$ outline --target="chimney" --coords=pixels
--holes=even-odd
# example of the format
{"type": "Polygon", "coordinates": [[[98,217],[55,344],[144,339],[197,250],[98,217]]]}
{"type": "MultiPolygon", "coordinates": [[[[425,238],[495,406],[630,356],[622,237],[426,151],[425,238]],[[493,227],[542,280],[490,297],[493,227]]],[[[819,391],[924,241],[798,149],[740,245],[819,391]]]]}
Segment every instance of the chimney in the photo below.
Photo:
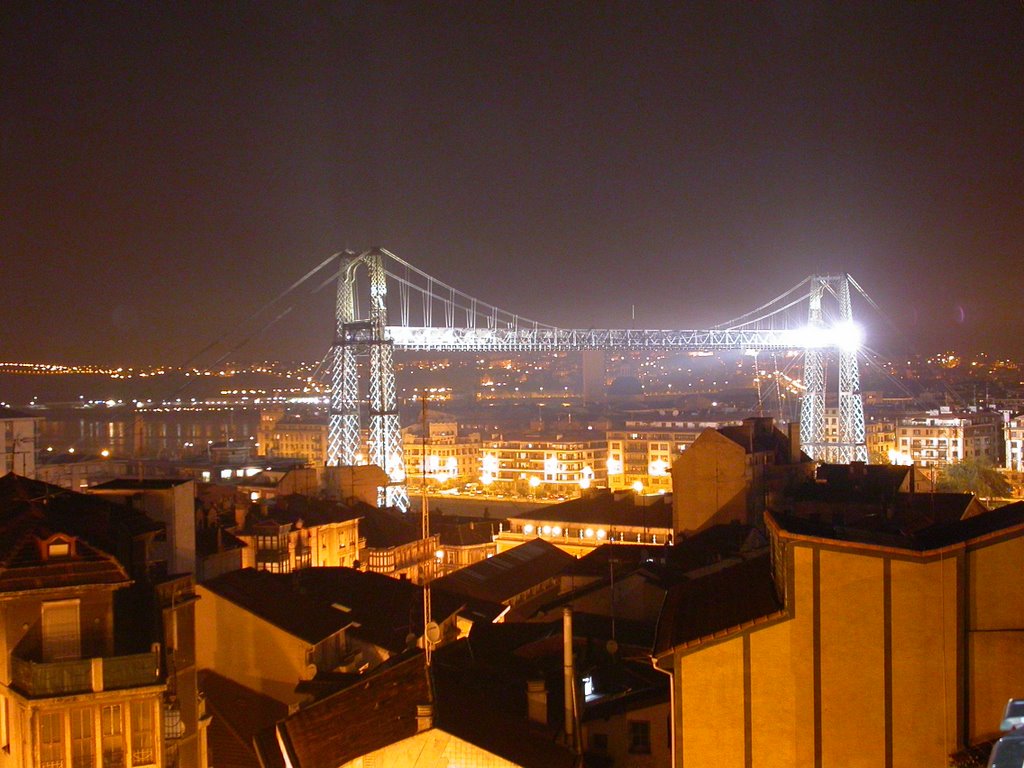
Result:
{"type": "Polygon", "coordinates": [[[800,422],[790,422],[788,425],[789,449],[790,464],[799,464],[801,451],[800,446],[800,422]]]}
{"type": "Polygon", "coordinates": [[[548,693],[546,687],[545,679],[537,679],[527,681],[527,701],[528,717],[530,721],[544,725],[548,725],[548,693]]]}
{"type": "Polygon", "coordinates": [[[576,694],[575,673],[573,657],[573,644],[572,611],[571,607],[563,607],[563,648],[565,731],[567,744],[574,751],[577,743],[576,732],[576,694]]]}

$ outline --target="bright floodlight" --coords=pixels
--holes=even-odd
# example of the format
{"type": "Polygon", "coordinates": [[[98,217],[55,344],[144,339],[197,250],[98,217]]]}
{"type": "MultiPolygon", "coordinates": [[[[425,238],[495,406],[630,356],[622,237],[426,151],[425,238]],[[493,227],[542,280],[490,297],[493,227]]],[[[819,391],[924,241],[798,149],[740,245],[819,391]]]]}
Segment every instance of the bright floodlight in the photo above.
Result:
{"type": "Polygon", "coordinates": [[[810,325],[795,331],[796,342],[801,348],[808,349],[835,348],[849,352],[857,351],[862,345],[864,335],[861,327],[852,321],[844,321],[827,328],[826,327],[810,325]]]}
{"type": "Polygon", "coordinates": [[[852,321],[845,321],[832,327],[831,331],[832,343],[842,351],[853,352],[859,350],[862,345],[864,336],[862,328],[852,321]]]}

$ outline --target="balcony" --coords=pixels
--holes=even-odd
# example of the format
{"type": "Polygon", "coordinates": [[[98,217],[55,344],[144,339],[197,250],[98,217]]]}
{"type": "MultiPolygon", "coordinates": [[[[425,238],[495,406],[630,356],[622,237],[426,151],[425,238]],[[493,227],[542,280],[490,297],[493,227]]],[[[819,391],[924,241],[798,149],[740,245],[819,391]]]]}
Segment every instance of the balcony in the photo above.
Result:
{"type": "Polygon", "coordinates": [[[121,656],[99,657],[49,662],[38,662],[11,655],[12,686],[30,697],[51,697],[99,691],[142,687],[161,684],[159,655],[155,651],[121,656]]]}

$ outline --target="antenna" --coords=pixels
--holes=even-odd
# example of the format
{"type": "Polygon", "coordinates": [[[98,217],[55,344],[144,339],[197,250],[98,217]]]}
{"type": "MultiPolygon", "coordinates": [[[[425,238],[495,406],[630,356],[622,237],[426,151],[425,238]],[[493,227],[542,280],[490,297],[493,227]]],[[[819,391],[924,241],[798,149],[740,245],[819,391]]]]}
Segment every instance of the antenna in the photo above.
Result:
{"type": "MultiPolygon", "coordinates": [[[[430,582],[437,559],[432,557],[429,567],[424,570],[423,593],[423,615],[425,663],[429,698],[433,702],[433,689],[430,671],[433,647],[440,638],[440,628],[433,620],[430,582]]],[[[430,537],[429,514],[426,480],[426,452],[428,440],[427,401],[424,393],[421,393],[421,508],[422,538],[428,542],[430,537]]]]}

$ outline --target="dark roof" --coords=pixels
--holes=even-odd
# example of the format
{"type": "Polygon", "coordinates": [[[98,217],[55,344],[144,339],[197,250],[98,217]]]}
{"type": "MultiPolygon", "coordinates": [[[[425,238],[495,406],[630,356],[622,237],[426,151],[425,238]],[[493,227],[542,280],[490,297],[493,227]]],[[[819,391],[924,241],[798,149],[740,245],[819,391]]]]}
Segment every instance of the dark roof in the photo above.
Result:
{"type": "MultiPolygon", "coordinates": [[[[395,654],[406,650],[408,634],[422,635],[423,589],[407,580],[395,579],[385,575],[341,567],[315,567],[296,570],[286,577],[295,593],[314,599],[325,605],[344,606],[343,612],[353,623],[350,633],[395,654]]],[[[440,592],[432,597],[432,612],[434,620],[441,622],[456,613],[462,605],[462,601],[440,592]]]]}
{"type": "Polygon", "coordinates": [[[83,494],[9,473],[0,478],[0,589],[11,590],[66,586],[74,584],[114,584],[127,583],[134,538],[162,530],[163,526],[138,511],[96,496],[83,494]],[[44,562],[39,542],[59,533],[75,538],[75,557],[44,562]]]}
{"type": "Polygon", "coordinates": [[[511,696],[498,694],[475,674],[467,674],[461,668],[438,663],[435,670],[437,693],[435,705],[437,727],[480,748],[525,768],[569,768],[576,765],[576,758],[570,750],[556,743],[557,732],[548,726],[529,721],[518,706],[520,700],[525,703],[526,684],[523,680],[514,703],[510,701],[511,696]]]}
{"type": "MultiPolygon", "coordinates": [[[[417,705],[429,702],[423,655],[418,652],[386,664],[362,677],[356,684],[303,708],[278,724],[278,729],[285,742],[293,768],[334,768],[356,758],[414,735],[417,731],[417,705]]],[[[260,755],[276,759],[271,751],[260,743],[260,755]]]]}
{"type": "Polygon", "coordinates": [[[207,710],[212,718],[207,734],[211,764],[223,768],[260,768],[254,744],[255,736],[289,714],[287,705],[239,684],[208,669],[198,671],[198,688],[205,698],[207,710]]]}
{"type": "Polygon", "coordinates": [[[638,568],[643,568],[657,574],[664,583],[672,583],[690,572],[710,566],[728,558],[745,556],[767,546],[767,541],[759,531],[751,526],[735,522],[716,525],[692,535],[678,538],[672,545],[643,545],[612,543],[599,546],[569,566],[568,572],[574,575],[594,577],[607,582],[610,577],[609,561],[614,560],[615,577],[619,578],[638,568]]]}
{"type": "Polygon", "coordinates": [[[367,548],[386,549],[403,545],[419,540],[422,536],[422,529],[419,514],[403,513],[389,508],[381,509],[365,506],[360,524],[360,536],[365,537],[367,548]]]}
{"type": "Polygon", "coordinates": [[[147,479],[118,478],[91,486],[90,490],[102,491],[109,490],[114,491],[131,490],[135,491],[152,490],[166,490],[190,482],[195,482],[189,478],[147,479]]]}
{"type": "Polygon", "coordinates": [[[890,497],[895,495],[911,470],[910,465],[866,464],[862,462],[854,462],[850,464],[820,464],[816,471],[817,485],[819,489],[823,486],[842,493],[860,495],[870,498],[890,497]]]}
{"type": "Polygon", "coordinates": [[[511,549],[453,572],[433,582],[435,590],[496,603],[503,603],[533,586],[566,571],[575,558],[557,547],[541,539],[534,539],[511,549]]]}
{"type": "MultiPolygon", "coordinates": [[[[744,420],[741,425],[719,427],[717,431],[722,435],[743,448],[746,453],[765,453],[774,454],[774,464],[790,464],[790,441],[788,435],[774,426],[774,420],[770,417],[751,417],[744,420]]],[[[801,452],[800,457],[801,461],[810,461],[809,457],[801,452]]]]}
{"type": "Polygon", "coordinates": [[[644,496],[645,503],[636,503],[637,496],[633,493],[617,494],[601,488],[590,495],[547,506],[542,506],[522,514],[514,514],[509,517],[517,519],[549,521],[572,525],[589,524],[594,525],[648,527],[672,529],[672,507],[671,498],[666,496],[644,496]]]}
{"type": "Polygon", "coordinates": [[[0,406],[0,419],[22,419],[26,418],[41,419],[44,417],[20,411],[6,406],[0,406]]]}
{"type": "Polygon", "coordinates": [[[216,525],[197,527],[195,535],[196,551],[197,556],[210,556],[223,551],[245,548],[247,544],[222,526],[216,525]]]}
{"type": "Polygon", "coordinates": [[[971,494],[898,494],[908,505],[896,510],[891,516],[881,515],[858,517],[850,520],[840,516],[811,516],[773,511],[771,515],[781,528],[791,533],[870,545],[892,547],[921,552],[966,542],[979,537],[1024,524],[1024,502],[1019,502],[961,520],[958,513],[963,513],[965,499],[969,504],[971,494]]]}
{"type": "Polygon", "coordinates": [[[681,582],[669,590],[658,626],[654,653],[660,654],[679,645],[731,629],[782,610],[783,606],[776,592],[771,573],[770,556],[766,553],[746,560],[742,560],[699,578],[681,582]]]}
{"type": "Polygon", "coordinates": [[[431,531],[440,535],[440,544],[450,547],[492,545],[498,529],[499,522],[491,520],[474,520],[463,522],[449,522],[443,518],[431,517],[431,531]]]}
{"type": "Polygon", "coordinates": [[[370,507],[366,505],[351,506],[335,501],[323,499],[317,499],[298,494],[293,494],[277,498],[264,515],[251,514],[247,515],[244,530],[240,532],[251,536],[255,526],[263,523],[272,522],[282,525],[288,524],[295,525],[301,520],[305,527],[310,527],[353,520],[362,518],[370,507]]]}
{"type": "Polygon", "coordinates": [[[318,643],[349,626],[352,621],[345,613],[318,599],[295,592],[286,576],[247,568],[222,574],[200,585],[294,636],[312,644],[318,643]]]}
{"type": "Polygon", "coordinates": [[[916,538],[924,549],[933,549],[971,540],[1018,526],[1024,525],[1024,502],[1016,502],[985,513],[918,532],[916,538]]]}

